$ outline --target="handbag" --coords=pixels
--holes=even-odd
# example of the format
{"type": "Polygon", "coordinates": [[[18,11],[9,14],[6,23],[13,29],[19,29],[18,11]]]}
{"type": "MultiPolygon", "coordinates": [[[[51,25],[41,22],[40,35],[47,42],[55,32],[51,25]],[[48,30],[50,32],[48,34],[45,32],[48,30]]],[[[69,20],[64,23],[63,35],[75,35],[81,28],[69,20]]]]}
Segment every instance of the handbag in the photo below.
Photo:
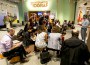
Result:
{"type": "Polygon", "coordinates": [[[50,61],[51,60],[51,56],[49,52],[47,51],[43,51],[45,52],[40,53],[40,60],[41,64],[44,64],[50,61]]]}

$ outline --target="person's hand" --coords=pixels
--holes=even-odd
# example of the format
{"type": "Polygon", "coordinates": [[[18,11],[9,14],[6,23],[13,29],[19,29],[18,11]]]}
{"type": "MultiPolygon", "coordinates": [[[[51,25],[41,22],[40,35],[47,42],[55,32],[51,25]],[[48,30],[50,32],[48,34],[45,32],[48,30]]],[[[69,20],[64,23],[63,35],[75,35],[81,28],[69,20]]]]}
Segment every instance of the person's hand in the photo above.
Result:
{"type": "Polygon", "coordinates": [[[15,43],[11,49],[13,49],[22,45],[22,43],[16,43],[16,45],[15,43]]]}
{"type": "Polygon", "coordinates": [[[22,44],[23,43],[19,43],[15,44],[15,47],[21,46],[22,44]]]}
{"type": "Polygon", "coordinates": [[[83,25],[81,24],[77,24],[81,26],[83,25]]]}

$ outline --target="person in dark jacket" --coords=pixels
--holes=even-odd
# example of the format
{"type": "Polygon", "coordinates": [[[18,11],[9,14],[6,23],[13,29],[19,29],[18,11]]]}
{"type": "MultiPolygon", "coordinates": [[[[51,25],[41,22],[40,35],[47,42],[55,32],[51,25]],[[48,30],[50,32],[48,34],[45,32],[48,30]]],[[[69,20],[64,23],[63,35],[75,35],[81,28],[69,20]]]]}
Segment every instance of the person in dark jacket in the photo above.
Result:
{"type": "Polygon", "coordinates": [[[34,32],[30,32],[26,31],[28,32],[24,32],[23,37],[23,43],[25,47],[30,47],[28,46],[35,43],[31,38],[31,33],[32,33],[34,32]]]}
{"type": "Polygon", "coordinates": [[[24,28],[24,32],[28,31],[30,28],[30,22],[27,22],[24,28]]]}
{"type": "Polygon", "coordinates": [[[74,29],[72,32],[72,37],[64,41],[63,45],[62,43],[61,54],[61,61],[60,65],[85,65],[85,62],[88,62],[89,58],[89,51],[86,44],[78,38],[79,34],[79,31],[74,29]]]}

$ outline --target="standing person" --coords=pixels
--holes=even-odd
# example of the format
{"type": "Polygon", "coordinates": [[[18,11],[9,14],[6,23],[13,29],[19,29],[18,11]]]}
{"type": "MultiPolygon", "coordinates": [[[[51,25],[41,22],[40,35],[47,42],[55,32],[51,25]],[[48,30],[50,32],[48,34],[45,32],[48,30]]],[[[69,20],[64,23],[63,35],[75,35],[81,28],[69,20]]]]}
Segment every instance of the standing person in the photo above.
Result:
{"type": "Polygon", "coordinates": [[[85,65],[85,60],[87,62],[89,59],[89,51],[86,44],[81,40],[78,38],[79,34],[79,31],[74,29],[72,32],[72,37],[64,41],[64,43],[62,45],[61,50],[61,54],[60,52],[61,56],[60,54],[61,58],[61,62],[60,65],[85,65]]]}
{"type": "Polygon", "coordinates": [[[6,16],[6,27],[7,29],[10,28],[9,16],[10,15],[6,16]]]}
{"type": "Polygon", "coordinates": [[[4,35],[1,40],[1,44],[4,46],[5,52],[2,53],[6,54],[4,53],[7,52],[8,52],[10,53],[6,56],[9,57],[13,55],[18,52],[18,53],[20,57],[20,62],[22,63],[27,61],[26,59],[25,61],[26,55],[26,50],[25,52],[24,48],[20,43],[14,44],[12,39],[15,32],[16,31],[12,28],[11,28],[7,30],[8,34],[4,35]]]}
{"type": "Polygon", "coordinates": [[[83,19],[81,30],[81,34],[82,40],[83,41],[85,42],[86,38],[86,34],[87,28],[89,25],[90,24],[87,18],[87,15],[85,15],[84,14],[83,19]]]}

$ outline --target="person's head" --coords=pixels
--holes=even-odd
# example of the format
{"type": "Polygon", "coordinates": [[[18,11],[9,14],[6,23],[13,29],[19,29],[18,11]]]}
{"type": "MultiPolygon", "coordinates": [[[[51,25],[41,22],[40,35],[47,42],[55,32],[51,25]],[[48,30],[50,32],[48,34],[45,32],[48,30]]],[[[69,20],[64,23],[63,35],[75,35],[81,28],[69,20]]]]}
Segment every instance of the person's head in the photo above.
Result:
{"type": "Polygon", "coordinates": [[[6,31],[12,36],[13,36],[15,32],[16,31],[12,28],[10,28],[6,31]]]}
{"type": "Polygon", "coordinates": [[[72,21],[72,24],[74,24],[74,21],[72,21]]]}
{"type": "Polygon", "coordinates": [[[53,33],[60,33],[60,30],[58,26],[53,26],[51,30],[53,33]]]}
{"type": "Polygon", "coordinates": [[[77,37],[77,39],[79,35],[79,31],[75,29],[72,30],[72,35],[73,37],[77,37]]]}
{"type": "Polygon", "coordinates": [[[65,23],[67,23],[67,20],[64,20],[65,23]]]}
{"type": "Polygon", "coordinates": [[[39,33],[44,32],[46,32],[46,27],[42,25],[38,26],[37,30],[39,33]]]}
{"type": "Polygon", "coordinates": [[[65,36],[66,35],[66,31],[63,31],[62,34],[62,36],[65,36]]]}

